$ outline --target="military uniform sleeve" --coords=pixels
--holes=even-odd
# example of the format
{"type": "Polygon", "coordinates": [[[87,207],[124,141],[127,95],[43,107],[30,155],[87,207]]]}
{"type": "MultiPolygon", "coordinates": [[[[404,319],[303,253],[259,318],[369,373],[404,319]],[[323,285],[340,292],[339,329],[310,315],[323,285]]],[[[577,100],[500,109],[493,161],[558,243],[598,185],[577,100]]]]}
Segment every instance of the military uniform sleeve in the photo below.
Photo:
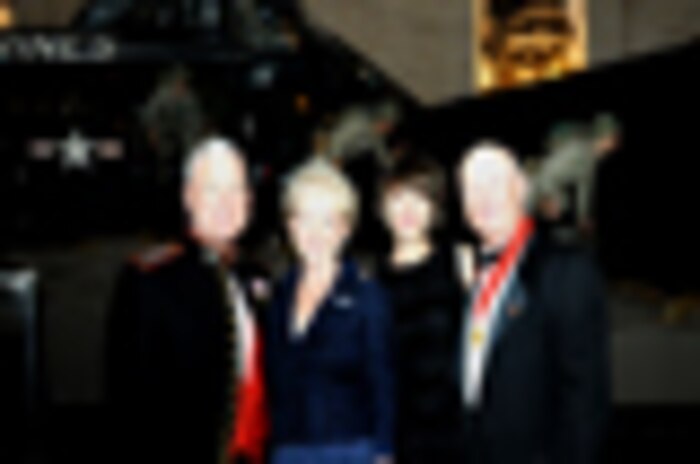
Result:
{"type": "Polygon", "coordinates": [[[165,360],[161,352],[164,346],[162,321],[159,316],[160,300],[150,274],[130,263],[125,265],[118,276],[107,321],[106,334],[106,380],[109,403],[117,414],[117,418],[130,416],[133,423],[139,417],[145,424],[149,418],[147,412],[161,394],[162,370],[165,360]]]}

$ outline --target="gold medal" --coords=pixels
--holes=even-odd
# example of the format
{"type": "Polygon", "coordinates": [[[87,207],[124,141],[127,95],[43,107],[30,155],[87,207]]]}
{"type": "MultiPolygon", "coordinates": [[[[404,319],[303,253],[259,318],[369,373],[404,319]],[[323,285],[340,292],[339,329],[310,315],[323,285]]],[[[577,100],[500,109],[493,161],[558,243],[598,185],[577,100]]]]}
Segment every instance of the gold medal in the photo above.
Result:
{"type": "Polygon", "coordinates": [[[484,332],[482,329],[474,328],[471,331],[470,338],[472,345],[477,346],[481,346],[484,342],[486,337],[484,332]]]}

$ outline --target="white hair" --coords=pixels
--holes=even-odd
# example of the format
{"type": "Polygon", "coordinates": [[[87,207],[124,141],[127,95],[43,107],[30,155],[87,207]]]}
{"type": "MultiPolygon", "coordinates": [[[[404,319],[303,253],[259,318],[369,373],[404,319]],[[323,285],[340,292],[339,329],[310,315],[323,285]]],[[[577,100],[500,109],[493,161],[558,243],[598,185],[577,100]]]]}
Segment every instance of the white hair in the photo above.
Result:
{"type": "Polygon", "coordinates": [[[515,171],[522,171],[518,161],[514,150],[506,145],[494,140],[487,139],[479,142],[464,152],[461,159],[458,164],[457,170],[458,176],[461,176],[468,163],[476,158],[486,156],[493,156],[495,153],[501,155],[506,164],[515,171]]]}
{"type": "Polygon", "coordinates": [[[182,166],[182,175],[185,183],[189,181],[192,177],[197,163],[204,159],[218,159],[230,157],[236,158],[245,164],[245,160],[242,151],[236,143],[229,139],[219,136],[204,139],[195,145],[189,153],[182,166]]]}
{"type": "Polygon", "coordinates": [[[491,159],[498,157],[499,162],[503,162],[514,178],[523,198],[522,202],[524,207],[529,207],[532,190],[529,177],[520,163],[514,150],[506,145],[496,141],[490,140],[485,140],[480,142],[465,152],[457,167],[458,184],[464,188],[464,177],[468,165],[476,160],[491,159]]]}
{"type": "Polygon", "coordinates": [[[293,213],[296,206],[309,187],[319,187],[325,190],[334,201],[340,214],[344,216],[350,225],[354,225],[359,212],[359,202],[358,195],[352,183],[339,169],[329,162],[321,158],[315,158],[306,162],[295,170],[286,181],[282,202],[283,206],[283,212],[288,215],[293,213]]]}

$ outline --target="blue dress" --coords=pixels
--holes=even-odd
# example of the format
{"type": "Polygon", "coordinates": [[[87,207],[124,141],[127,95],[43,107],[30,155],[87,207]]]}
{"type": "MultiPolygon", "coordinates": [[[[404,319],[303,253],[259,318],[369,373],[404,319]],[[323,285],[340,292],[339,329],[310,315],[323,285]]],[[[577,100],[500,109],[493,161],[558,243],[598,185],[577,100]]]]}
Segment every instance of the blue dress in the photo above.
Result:
{"type": "Polygon", "coordinates": [[[361,441],[356,443],[329,445],[283,445],[273,451],[272,458],[272,464],[374,464],[376,453],[371,443],[367,441],[361,441]]]}
{"type": "Polygon", "coordinates": [[[278,285],[265,319],[265,367],[271,423],[272,459],[273,464],[369,464],[379,455],[393,455],[394,390],[390,311],[384,292],[374,281],[363,276],[353,262],[345,261],[333,287],[314,315],[305,332],[299,334],[292,332],[292,313],[299,273],[295,268],[278,285]]]}

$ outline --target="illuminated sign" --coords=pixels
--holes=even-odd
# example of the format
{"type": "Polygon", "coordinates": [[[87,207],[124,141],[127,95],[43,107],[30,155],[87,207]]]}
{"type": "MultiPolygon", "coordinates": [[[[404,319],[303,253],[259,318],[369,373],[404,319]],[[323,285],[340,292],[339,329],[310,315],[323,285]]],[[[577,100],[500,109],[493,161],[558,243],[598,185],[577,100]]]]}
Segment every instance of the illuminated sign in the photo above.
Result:
{"type": "Polygon", "coordinates": [[[587,0],[525,0],[509,8],[499,8],[500,3],[493,0],[477,0],[474,4],[474,53],[477,89],[483,92],[524,86],[546,80],[558,79],[585,68],[587,64],[587,0]]]}
{"type": "Polygon", "coordinates": [[[105,35],[91,35],[32,33],[8,33],[0,37],[0,63],[18,62],[23,63],[98,63],[112,60],[117,56],[118,45],[115,39],[105,35]]]}

